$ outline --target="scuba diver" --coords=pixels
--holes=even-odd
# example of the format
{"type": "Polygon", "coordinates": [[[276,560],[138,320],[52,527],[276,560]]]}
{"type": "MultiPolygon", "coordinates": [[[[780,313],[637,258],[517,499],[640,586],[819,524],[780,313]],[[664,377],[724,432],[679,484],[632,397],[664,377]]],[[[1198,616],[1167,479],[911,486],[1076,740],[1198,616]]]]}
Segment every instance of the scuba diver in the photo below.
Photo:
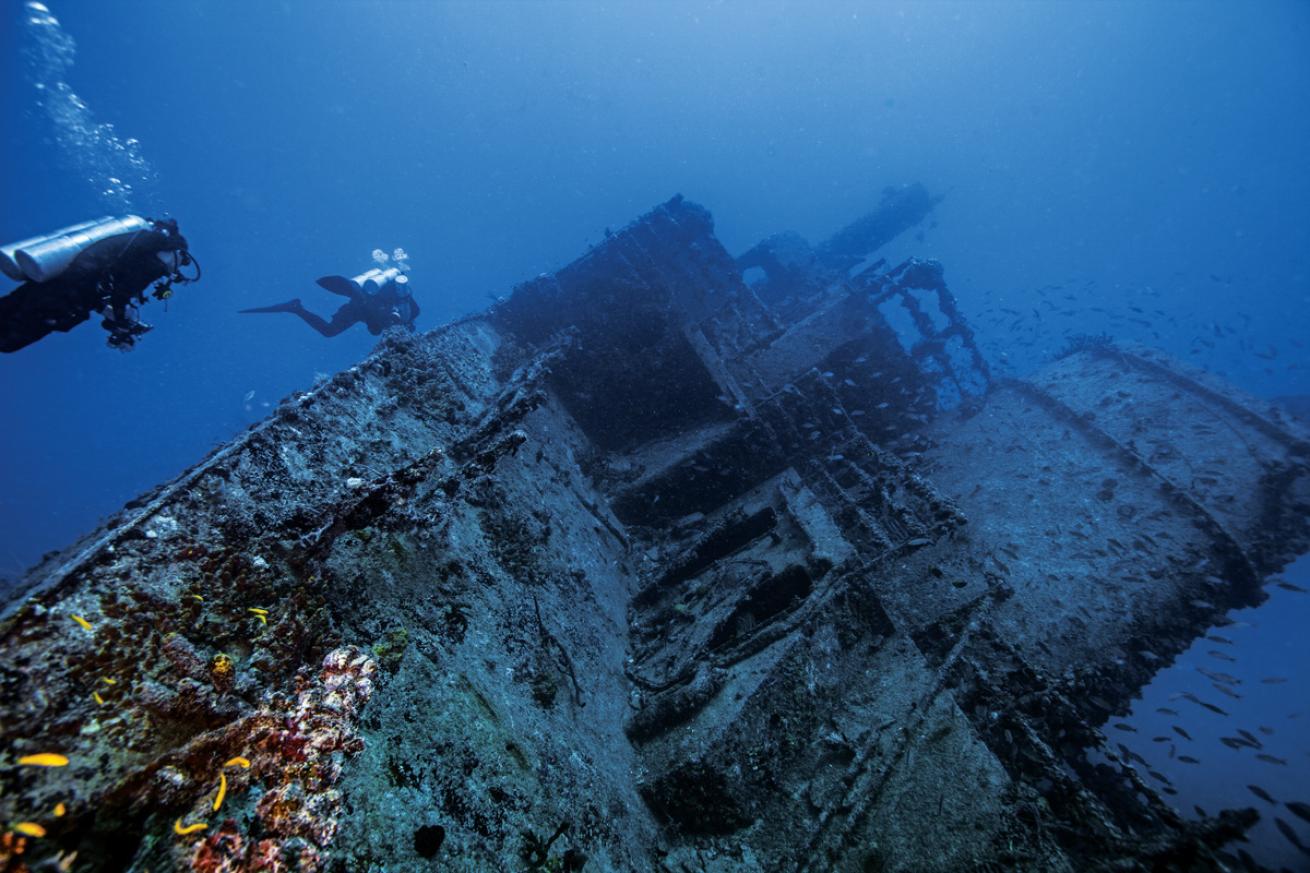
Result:
{"type": "Polygon", "coordinates": [[[16,352],[55,331],[67,332],[97,312],[105,316],[101,324],[109,332],[108,345],[125,351],[152,327],[139,320],[137,307],[146,302],[147,290],[156,301],[171,298],[174,285],[187,284],[200,279],[200,266],[193,258],[175,220],[156,220],[130,215],[121,217],[106,217],[68,227],[55,232],[0,247],[0,271],[23,284],[0,299],[0,352],[16,352]],[[194,276],[183,275],[182,267],[195,266],[194,276]]]}
{"type": "Polygon", "coordinates": [[[284,303],[242,310],[241,313],[290,313],[296,315],[326,338],[336,336],[357,323],[364,323],[371,334],[378,335],[389,328],[401,325],[412,331],[420,309],[410,292],[408,275],[408,255],[398,247],[390,257],[380,249],[373,250],[373,258],[377,266],[355,277],[327,276],[317,280],[318,285],[329,292],[349,298],[328,321],[304,307],[299,298],[284,303]]]}

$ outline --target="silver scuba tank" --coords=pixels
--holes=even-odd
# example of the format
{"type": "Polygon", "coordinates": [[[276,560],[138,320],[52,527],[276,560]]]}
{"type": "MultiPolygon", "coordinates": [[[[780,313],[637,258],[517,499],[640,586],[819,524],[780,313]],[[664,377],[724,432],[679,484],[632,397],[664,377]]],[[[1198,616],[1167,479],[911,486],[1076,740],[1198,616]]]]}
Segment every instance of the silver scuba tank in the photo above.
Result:
{"type": "Polygon", "coordinates": [[[352,283],[364,294],[370,296],[376,295],[381,289],[394,280],[400,275],[400,271],[395,267],[386,269],[374,268],[351,279],[352,283]]]}
{"type": "Polygon", "coordinates": [[[47,233],[6,245],[0,247],[0,269],[4,274],[17,281],[23,281],[27,278],[15,258],[16,250],[25,249],[51,239],[87,229],[100,223],[112,220],[114,216],[103,216],[103,217],[62,228],[52,233],[47,233]]]}
{"type": "Polygon", "coordinates": [[[27,279],[37,282],[49,281],[67,269],[78,256],[92,245],[115,236],[147,230],[151,227],[150,221],[139,216],[130,215],[121,217],[104,219],[86,228],[50,236],[40,242],[15,250],[15,260],[27,279]]]}
{"type": "Polygon", "coordinates": [[[350,279],[351,284],[359,291],[366,294],[370,293],[369,288],[369,283],[372,278],[382,271],[378,268],[371,268],[365,272],[355,276],[350,279]]]}

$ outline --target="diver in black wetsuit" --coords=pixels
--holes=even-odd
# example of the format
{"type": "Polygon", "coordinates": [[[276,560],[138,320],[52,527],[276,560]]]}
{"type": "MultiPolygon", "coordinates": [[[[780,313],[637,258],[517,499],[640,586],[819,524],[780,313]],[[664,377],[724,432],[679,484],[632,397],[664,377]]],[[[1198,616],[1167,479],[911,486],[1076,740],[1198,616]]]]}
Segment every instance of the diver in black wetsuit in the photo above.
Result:
{"type": "Polygon", "coordinates": [[[371,334],[378,335],[390,327],[403,326],[412,331],[420,309],[409,290],[403,251],[397,250],[396,266],[385,267],[388,257],[379,250],[373,255],[380,266],[353,278],[329,276],[318,279],[316,284],[328,291],[348,299],[328,321],[305,308],[299,298],[284,303],[242,310],[241,313],[288,313],[296,315],[325,337],[334,337],[357,323],[364,323],[371,334]]]}
{"type": "Polygon", "coordinates": [[[10,277],[27,281],[0,299],[0,352],[16,352],[55,331],[66,332],[98,312],[105,316],[101,324],[109,332],[108,345],[127,350],[152,327],[139,321],[136,308],[147,301],[147,290],[156,301],[171,298],[173,286],[199,280],[199,269],[175,220],[157,220],[127,216],[105,218],[0,248],[0,269],[10,277]],[[181,267],[195,266],[194,276],[183,276],[181,267]]]}

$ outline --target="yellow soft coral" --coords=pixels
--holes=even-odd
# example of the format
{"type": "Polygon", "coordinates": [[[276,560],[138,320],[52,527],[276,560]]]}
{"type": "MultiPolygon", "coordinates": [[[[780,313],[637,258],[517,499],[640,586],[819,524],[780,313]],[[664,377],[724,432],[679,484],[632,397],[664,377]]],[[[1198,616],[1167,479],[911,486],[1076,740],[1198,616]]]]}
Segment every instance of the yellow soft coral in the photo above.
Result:
{"type": "Polygon", "coordinates": [[[232,661],[231,655],[226,655],[221,653],[214,655],[214,661],[210,661],[210,678],[217,689],[231,688],[233,679],[237,670],[236,662],[232,661]]]}

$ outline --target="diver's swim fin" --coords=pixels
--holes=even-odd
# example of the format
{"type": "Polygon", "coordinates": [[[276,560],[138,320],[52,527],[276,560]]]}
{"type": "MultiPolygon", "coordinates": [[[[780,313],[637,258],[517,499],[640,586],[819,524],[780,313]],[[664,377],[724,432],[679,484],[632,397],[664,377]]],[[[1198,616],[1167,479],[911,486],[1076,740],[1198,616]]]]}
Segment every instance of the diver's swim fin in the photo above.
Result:
{"type": "Polygon", "coordinates": [[[299,297],[287,302],[264,307],[251,308],[238,311],[242,314],[253,313],[278,313],[282,312],[291,313],[299,313],[304,309],[299,297]]]}
{"type": "Polygon", "coordinates": [[[323,276],[315,281],[323,289],[340,296],[353,297],[359,295],[359,287],[348,277],[337,275],[323,276]]]}

